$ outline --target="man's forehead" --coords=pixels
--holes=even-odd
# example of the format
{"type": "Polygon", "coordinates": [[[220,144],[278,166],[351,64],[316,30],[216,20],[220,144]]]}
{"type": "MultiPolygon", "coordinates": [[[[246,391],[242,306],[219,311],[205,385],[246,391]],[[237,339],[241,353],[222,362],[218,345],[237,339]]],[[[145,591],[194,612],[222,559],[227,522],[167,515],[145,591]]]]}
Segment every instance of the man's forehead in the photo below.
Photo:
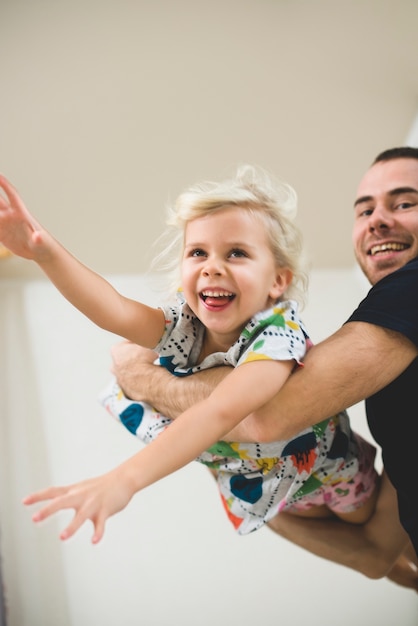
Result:
{"type": "Polygon", "coordinates": [[[401,158],[374,164],[366,173],[360,183],[357,191],[355,204],[364,197],[369,199],[387,194],[402,193],[409,189],[411,191],[418,191],[418,160],[410,158],[401,158]]]}

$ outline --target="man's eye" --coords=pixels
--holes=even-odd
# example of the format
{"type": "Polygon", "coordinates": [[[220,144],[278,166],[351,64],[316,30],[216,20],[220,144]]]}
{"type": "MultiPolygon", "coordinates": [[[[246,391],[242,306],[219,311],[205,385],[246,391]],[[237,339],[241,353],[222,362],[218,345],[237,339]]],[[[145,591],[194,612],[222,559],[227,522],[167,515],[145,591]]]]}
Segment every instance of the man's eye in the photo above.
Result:
{"type": "Polygon", "coordinates": [[[413,205],[414,207],[414,203],[404,201],[406,202],[402,202],[395,206],[397,207],[394,208],[399,209],[407,209],[412,207],[413,205]]]}
{"type": "Polygon", "coordinates": [[[362,217],[366,217],[369,216],[373,213],[373,209],[371,208],[365,208],[361,210],[359,209],[357,212],[357,216],[358,218],[362,217]]]}

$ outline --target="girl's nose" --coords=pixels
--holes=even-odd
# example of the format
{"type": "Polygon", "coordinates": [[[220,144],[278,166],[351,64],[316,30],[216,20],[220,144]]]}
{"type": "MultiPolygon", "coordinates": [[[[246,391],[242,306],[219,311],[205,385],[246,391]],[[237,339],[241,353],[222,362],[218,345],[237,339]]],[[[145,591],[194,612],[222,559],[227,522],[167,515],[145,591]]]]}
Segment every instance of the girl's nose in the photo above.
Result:
{"type": "Polygon", "coordinates": [[[202,270],[203,275],[208,276],[217,276],[221,275],[223,270],[221,261],[217,258],[213,257],[208,257],[204,266],[202,270]]]}

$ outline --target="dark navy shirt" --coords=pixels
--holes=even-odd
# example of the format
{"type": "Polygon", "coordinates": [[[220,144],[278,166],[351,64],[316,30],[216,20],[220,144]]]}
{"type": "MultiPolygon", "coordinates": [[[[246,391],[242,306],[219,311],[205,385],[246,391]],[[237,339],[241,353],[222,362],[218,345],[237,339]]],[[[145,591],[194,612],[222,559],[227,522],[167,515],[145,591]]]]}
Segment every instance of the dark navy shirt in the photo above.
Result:
{"type": "MultiPolygon", "coordinates": [[[[418,438],[416,434],[418,423],[417,393],[418,389],[418,357],[400,376],[383,389],[366,400],[366,413],[371,434],[382,449],[382,457],[385,469],[397,492],[400,518],[403,526],[409,535],[418,555],[418,438]]],[[[374,285],[347,322],[357,321],[366,322],[400,332],[418,346],[418,259],[414,259],[402,268],[387,276],[374,285]]],[[[376,369],[380,365],[376,361],[376,369]]]]}

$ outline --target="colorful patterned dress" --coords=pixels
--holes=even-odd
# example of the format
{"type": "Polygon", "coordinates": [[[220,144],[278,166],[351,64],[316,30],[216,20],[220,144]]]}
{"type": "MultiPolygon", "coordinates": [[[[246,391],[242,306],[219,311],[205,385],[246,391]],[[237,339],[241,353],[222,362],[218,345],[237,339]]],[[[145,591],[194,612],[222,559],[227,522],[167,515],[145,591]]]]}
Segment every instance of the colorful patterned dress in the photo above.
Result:
{"type": "MultiPolygon", "coordinates": [[[[259,528],[282,510],[294,508],[308,508],[314,504],[326,504],[335,510],[348,512],[357,508],[368,498],[375,484],[377,474],[373,467],[375,448],[351,431],[348,415],[343,412],[304,430],[291,440],[268,443],[246,443],[219,441],[196,459],[216,471],[221,499],[230,520],[239,534],[247,534],[259,528]]],[[[164,309],[166,322],[164,335],[156,348],[160,364],[176,376],[187,376],[207,368],[222,365],[237,367],[249,361],[270,359],[295,361],[295,365],[300,363],[311,343],[297,313],[297,304],[293,301],[285,301],[254,316],[228,351],[211,354],[197,364],[204,337],[205,328],[185,303],[164,309]]],[[[145,403],[127,400],[114,379],[99,399],[109,412],[144,443],[150,443],[170,424],[170,420],[145,403]]]]}

